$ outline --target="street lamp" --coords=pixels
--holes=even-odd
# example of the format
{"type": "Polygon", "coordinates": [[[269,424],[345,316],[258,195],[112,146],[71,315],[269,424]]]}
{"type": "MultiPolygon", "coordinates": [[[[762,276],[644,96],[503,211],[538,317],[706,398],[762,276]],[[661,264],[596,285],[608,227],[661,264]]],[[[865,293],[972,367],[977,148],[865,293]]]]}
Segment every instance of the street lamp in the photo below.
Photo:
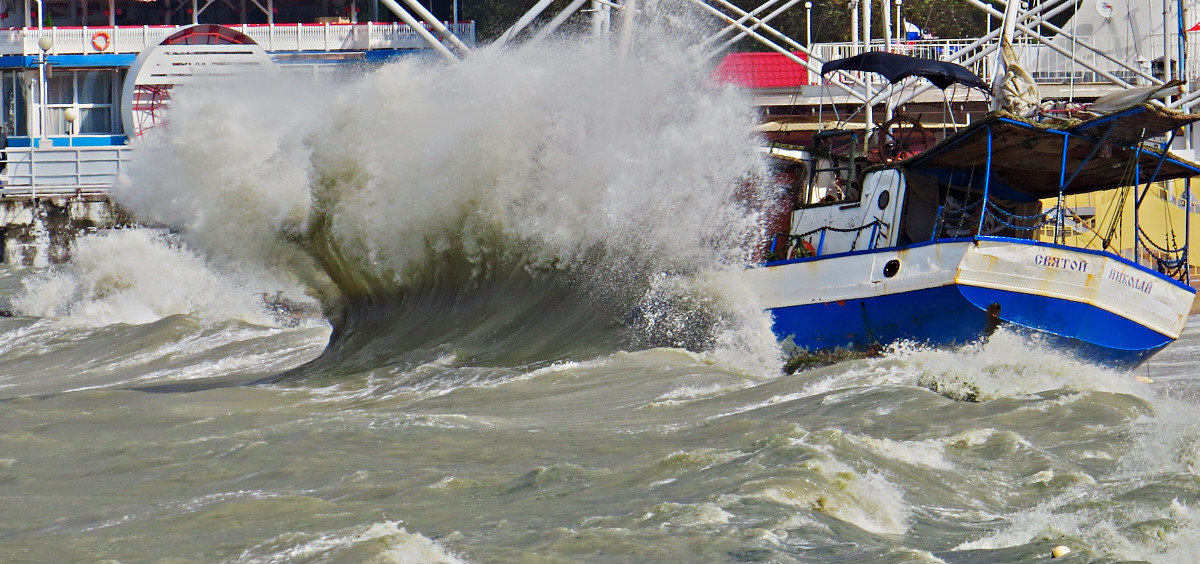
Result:
{"type": "Polygon", "coordinates": [[[73,106],[65,108],[64,113],[64,119],[69,123],[69,130],[68,134],[73,137],[75,132],[74,124],[79,116],[78,110],[73,106]]]}
{"type": "MultiPolygon", "coordinates": [[[[40,48],[39,59],[39,100],[41,108],[41,135],[42,139],[47,138],[48,121],[47,116],[47,92],[46,73],[47,57],[48,51],[52,49],[54,44],[52,37],[48,35],[41,35],[38,42],[40,48]]],[[[41,28],[41,3],[39,0],[39,28],[41,28]]]]}
{"type": "Polygon", "coordinates": [[[897,44],[903,44],[907,36],[907,29],[902,16],[902,10],[903,0],[895,0],[896,10],[896,27],[897,44]]]}
{"type": "Polygon", "coordinates": [[[811,21],[812,1],[805,1],[806,15],[806,47],[811,50],[812,45],[811,32],[811,21]]]}

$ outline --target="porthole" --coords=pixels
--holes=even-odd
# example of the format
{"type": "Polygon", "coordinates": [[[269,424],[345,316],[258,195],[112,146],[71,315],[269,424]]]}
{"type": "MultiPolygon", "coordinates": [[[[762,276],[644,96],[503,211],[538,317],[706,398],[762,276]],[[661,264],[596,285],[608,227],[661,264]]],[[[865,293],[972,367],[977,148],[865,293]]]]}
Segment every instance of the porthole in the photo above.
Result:
{"type": "Polygon", "coordinates": [[[890,192],[887,190],[883,190],[880,194],[878,200],[878,206],[880,210],[884,209],[889,205],[890,201],[890,192]]]}
{"type": "Polygon", "coordinates": [[[885,264],[883,271],[884,276],[888,278],[894,277],[897,274],[900,267],[900,261],[896,259],[892,259],[885,264]]]}

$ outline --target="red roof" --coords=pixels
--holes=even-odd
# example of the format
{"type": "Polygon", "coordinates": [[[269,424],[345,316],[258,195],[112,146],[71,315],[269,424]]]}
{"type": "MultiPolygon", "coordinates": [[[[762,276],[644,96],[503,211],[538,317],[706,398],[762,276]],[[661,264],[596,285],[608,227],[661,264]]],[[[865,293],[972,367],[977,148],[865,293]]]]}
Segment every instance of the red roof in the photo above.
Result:
{"type": "MultiPolygon", "coordinates": [[[[779,88],[794,87],[808,84],[808,69],[780,53],[774,52],[744,52],[728,54],[718,65],[711,76],[718,82],[735,84],[750,88],[779,88]]],[[[807,61],[807,56],[797,52],[792,53],[801,59],[807,61]]]]}

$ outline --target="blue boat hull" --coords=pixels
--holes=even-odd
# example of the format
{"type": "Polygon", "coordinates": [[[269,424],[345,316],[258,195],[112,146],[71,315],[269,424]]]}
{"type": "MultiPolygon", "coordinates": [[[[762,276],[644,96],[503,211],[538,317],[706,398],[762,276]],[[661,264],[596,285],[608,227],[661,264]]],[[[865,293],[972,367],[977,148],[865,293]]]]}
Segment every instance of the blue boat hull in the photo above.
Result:
{"type": "Polygon", "coordinates": [[[846,348],[864,350],[880,345],[905,340],[936,346],[951,346],[975,342],[987,336],[997,325],[1036,333],[1049,345],[1070,351],[1082,359],[1123,367],[1137,366],[1174,340],[1128,319],[1088,304],[1034,295],[954,284],[894,294],[772,309],[774,332],[781,341],[790,341],[803,350],[818,351],[846,348]]]}
{"type": "Polygon", "coordinates": [[[1082,359],[1120,367],[1135,367],[1179,337],[1197,292],[1186,284],[1110,253],[1024,240],[976,237],[781,261],[746,270],[746,280],[773,316],[774,332],[781,341],[810,352],[850,349],[865,350],[903,340],[934,346],[951,346],[977,342],[999,327],[1035,335],[1041,343],[1069,351],[1082,359]]]}

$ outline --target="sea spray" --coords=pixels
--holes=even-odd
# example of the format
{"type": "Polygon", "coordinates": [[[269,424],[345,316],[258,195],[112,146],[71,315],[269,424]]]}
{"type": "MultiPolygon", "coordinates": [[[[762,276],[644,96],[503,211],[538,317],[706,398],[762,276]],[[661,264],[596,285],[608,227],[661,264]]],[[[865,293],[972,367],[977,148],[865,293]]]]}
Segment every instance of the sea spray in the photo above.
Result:
{"type": "Polygon", "coordinates": [[[120,323],[144,324],[174,315],[187,315],[203,321],[214,322],[233,319],[268,325],[274,322],[264,309],[263,301],[248,279],[241,279],[234,273],[216,271],[198,254],[161,232],[145,229],[123,229],[81,236],[74,243],[71,261],[30,275],[22,280],[22,290],[13,300],[14,309],[23,316],[54,317],[73,323],[96,327],[120,323]]]}
{"type": "Polygon", "coordinates": [[[403,352],[407,343],[466,345],[474,352],[460,357],[537,361],[628,346],[743,347],[774,360],[773,342],[759,307],[735,292],[715,292],[686,280],[721,270],[742,268],[761,230],[755,208],[759,190],[770,190],[753,128],[756,119],[744,94],[708,81],[708,64],[681,48],[694,33],[675,14],[662,11],[646,25],[663,25],[658,36],[684,35],[679,43],[634,42],[627,56],[616,56],[609,44],[581,38],[509,49],[482,49],[458,64],[414,57],[333,80],[294,79],[181,88],[174,97],[169,126],[159,135],[139,141],[138,158],[115,197],[141,218],[174,226],[191,243],[212,256],[288,269],[327,299],[334,295],[286,249],[300,247],[336,287],[343,314],[334,318],[333,350],[379,360],[379,333],[396,333],[387,343],[403,352]],[[510,339],[502,352],[486,342],[530,327],[537,326],[524,344],[510,339]],[[427,329],[433,317],[450,318],[452,326],[440,335],[427,329]],[[567,336],[547,340],[545,325],[558,321],[567,336]]]}

